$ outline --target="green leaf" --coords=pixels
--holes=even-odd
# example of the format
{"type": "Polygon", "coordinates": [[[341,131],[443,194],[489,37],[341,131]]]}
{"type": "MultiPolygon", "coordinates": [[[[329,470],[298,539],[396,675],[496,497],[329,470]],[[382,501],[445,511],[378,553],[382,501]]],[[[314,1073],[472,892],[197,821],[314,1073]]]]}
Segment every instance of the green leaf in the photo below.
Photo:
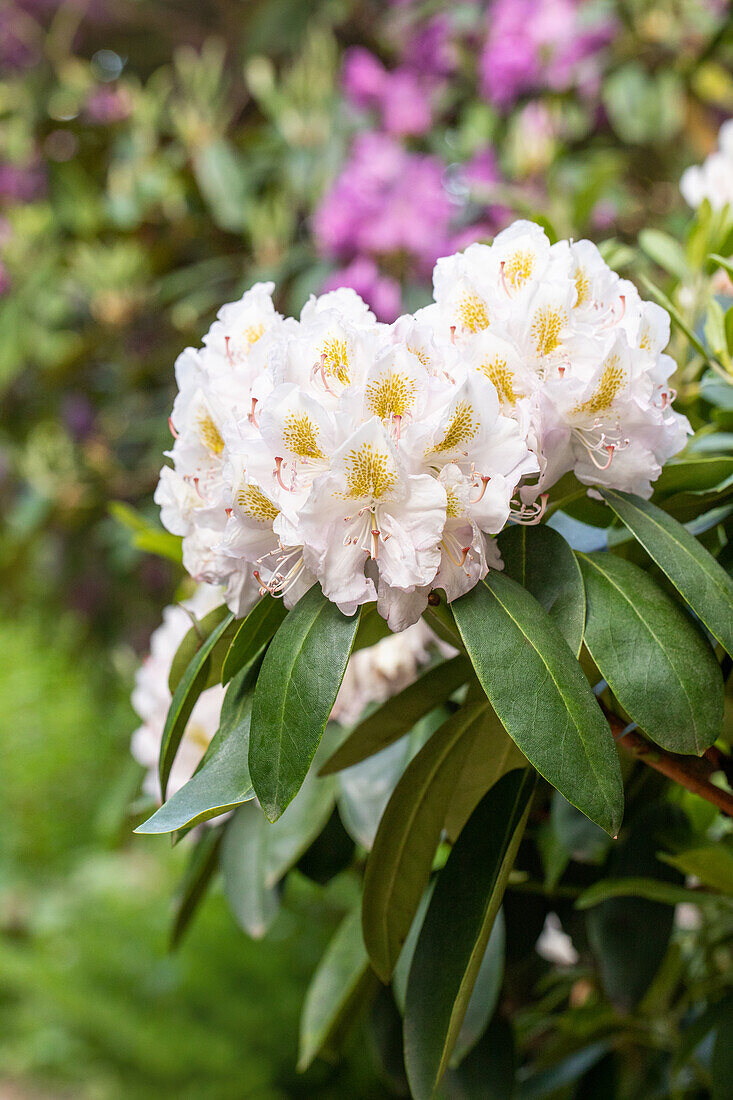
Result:
{"type": "Polygon", "coordinates": [[[322,1052],[328,1053],[338,1035],[350,1020],[355,1009],[360,1008],[365,993],[374,987],[374,979],[362,938],[360,913],[358,906],[345,917],[328,947],[316,970],[306,995],[300,1026],[298,1069],[301,1073],[308,1068],[316,1056],[322,1052]]]}
{"type": "Polygon", "coordinates": [[[484,581],[452,605],[455,618],[479,679],[505,729],[535,768],[583,813],[612,835],[617,835],[623,811],[623,789],[618,758],[610,731],[578,663],[555,624],[531,594],[506,576],[492,571],[484,581]]]}
{"type": "MultiPolygon", "coordinates": [[[[168,683],[170,693],[174,694],[190,662],[212,633],[229,614],[227,606],[223,604],[208,613],[200,620],[192,615],[193,624],[182,640],[173,658],[169,674],[168,683]]],[[[221,667],[221,660],[214,661],[213,656],[209,664],[209,670],[206,687],[210,687],[219,682],[221,667]]],[[[236,625],[233,619],[222,638],[224,643],[218,655],[222,658],[236,625]]]]}
{"type": "Polygon", "coordinates": [[[265,881],[264,830],[268,824],[258,805],[251,801],[242,805],[235,813],[225,832],[221,855],[221,865],[224,881],[224,891],[233,914],[241,927],[253,938],[262,938],[268,931],[279,909],[279,894],[275,885],[267,885],[265,881]]]}
{"type": "Polygon", "coordinates": [[[294,798],[308,771],[321,738],[341,683],[359,624],[359,612],[349,619],[324,595],[317,583],[296,604],[269,645],[256,686],[252,715],[249,758],[250,773],[257,796],[268,818],[274,822],[294,798]]]}
{"type": "Polygon", "coordinates": [[[716,1035],[711,1060],[712,1089],[711,1100],[731,1100],[733,1092],[733,1001],[729,996],[720,1004],[716,1035]]]}
{"type": "Polygon", "coordinates": [[[174,920],[171,931],[170,944],[172,948],[176,947],[180,942],[208,888],[218,866],[223,829],[210,828],[203,831],[197,841],[190,857],[179,895],[176,902],[174,920]]]}
{"type": "Polygon", "coordinates": [[[276,599],[267,594],[257,602],[239,626],[224,659],[221,671],[221,683],[226,684],[242,669],[256,659],[270,641],[288,613],[281,599],[276,599]]]}
{"type": "Polygon", "coordinates": [[[454,691],[468,680],[471,672],[470,661],[460,655],[430,668],[419,676],[416,681],[384,703],[355,728],[320,771],[322,775],[332,774],[356,764],[380,751],[409,732],[420,719],[450,698],[454,691]]]}
{"type": "Polygon", "coordinates": [[[704,329],[706,341],[714,354],[725,367],[730,371],[730,358],[726,330],[726,319],[724,310],[716,299],[712,299],[708,304],[707,315],[704,329]]]}
{"type": "Polygon", "coordinates": [[[169,798],[148,820],[136,829],[137,834],[166,833],[198,824],[229,810],[254,797],[248,766],[249,730],[255,679],[250,669],[243,669],[229,686],[222,707],[220,725],[198,769],[189,781],[169,798]]]}
{"type": "Polygon", "coordinates": [[[476,1046],[456,1069],[449,1069],[444,1076],[439,1096],[441,1100],[507,1100],[514,1097],[516,1051],[514,1036],[511,1026],[499,1013],[495,1013],[483,1035],[476,1046]]]}
{"type": "Polygon", "coordinates": [[[639,234],[639,244],[643,251],[661,268],[681,281],[688,277],[689,270],[684,251],[679,242],[669,235],[656,229],[644,229],[639,234]]]}
{"type": "Polygon", "coordinates": [[[687,875],[694,875],[703,885],[729,896],[733,896],[733,850],[722,841],[688,848],[673,855],[658,852],[658,858],[687,875]]]}
{"type": "Polygon", "coordinates": [[[715,262],[720,267],[727,271],[729,275],[733,276],[733,262],[731,259],[727,259],[714,253],[709,255],[709,259],[715,262]]]}
{"type": "Polygon", "coordinates": [[[461,1064],[466,1056],[473,1050],[484,1032],[497,1006],[504,973],[505,939],[505,925],[501,907],[497,913],[483,958],[480,965],[466,1011],[450,1060],[451,1068],[461,1064]]]}
{"type": "Polygon", "coordinates": [[[207,685],[210,654],[235,617],[230,612],[212,632],[191,659],[174,693],[169,709],[162,737],[159,761],[159,771],[161,790],[164,799],[171,768],[190,716],[197,699],[207,685]]]}
{"type": "Polygon", "coordinates": [[[321,780],[311,773],[306,779],[297,795],[275,824],[268,821],[259,807],[251,800],[237,810],[226,832],[222,852],[225,892],[235,915],[243,928],[256,939],[265,934],[278,909],[277,886],[287,871],[294,866],[328,822],[334,806],[334,785],[332,780],[321,780]]]}
{"type": "Polygon", "coordinates": [[[733,657],[733,581],[719,564],[683,526],[656,506],[635,496],[613,490],[601,490],[604,498],[718,641],[733,657]]]}
{"type": "Polygon", "coordinates": [[[178,565],[182,564],[182,538],[168,532],[158,523],[151,521],[125,502],[114,501],[109,504],[109,512],[116,521],[132,533],[132,545],[140,550],[172,561],[178,565]]]}
{"type": "MultiPolygon", "coordinates": [[[[455,841],[478,803],[487,791],[506,773],[516,768],[527,767],[527,760],[508,735],[492,708],[487,706],[482,722],[480,735],[475,737],[468,749],[446,813],[444,828],[451,842],[455,841]]],[[[482,690],[481,696],[486,699],[482,690]]]]}
{"type": "Polygon", "coordinates": [[[587,610],[585,641],[591,656],[624,709],[654,742],[675,753],[702,753],[719,736],[723,715],[723,682],[720,668],[708,643],[686,613],[638,566],[608,553],[578,554],[586,586],[587,610]]]}
{"type": "Polygon", "coordinates": [[[461,1028],[475,982],[527,818],[535,782],[534,773],[529,769],[507,773],[483,798],[466,825],[438,877],[415,950],[408,981],[404,1024],[405,1062],[414,1100],[430,1100],[446,1068],[461,1028]]]}
{"type": "Polygon", "coordinates": [[[585,592],[578,564],[569,545],[560,533],[544,524],[536,526],[517,525],[506,528],[498,538],[498,543],[504,562],[506,574],[527,589],[545,609],[560,631],[574,654],[579,655],[582,644],[585,615],[585,592]]]}
{"type": "MultiPolygon", "coordinates": [[[[589,909],[610,898],[625,897],[637,897],[672,906],[684,903],[689,903],[703,905],[709,901],[717,902],[724,900],[718,896],[704,893],[654,879],[639,877],[628,877],[619,879],[607,879],[596,883],[585,890],[575,902],[576,909],[589,909]]],[[[667,856],[659,856],[665,860],[667,856]]]]}
{"type": "Polygon", "coordinates": [[[380,822],[365,872],[362,913],[364,938],[375,971],[384,981],[388,981],[400,954],[428,880],[452,795],[467,753],[483,727],[488,706],[480,704],[462,708],[438,729],[408,766],[395,789],[380,822]]]}

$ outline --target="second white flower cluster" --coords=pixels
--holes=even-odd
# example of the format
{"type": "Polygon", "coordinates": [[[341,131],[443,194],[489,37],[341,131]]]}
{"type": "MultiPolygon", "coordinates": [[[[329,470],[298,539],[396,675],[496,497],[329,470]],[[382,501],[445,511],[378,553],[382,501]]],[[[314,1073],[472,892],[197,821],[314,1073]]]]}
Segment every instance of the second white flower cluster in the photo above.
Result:
{"type": "Polygon", "coordinates": [[[540,516],[547,491],[570,471],[582,484],[611,486],[648,496],[664,462],[683,447],[690,425],[671,406],[668,315],[612,272],[590,241],[550,243],[541,227],[519,221],[486,244],[437,261],[434,275],[435,303],[388,326],[379,323],[354,291],[343,289],[309,300],[297,321],[275,312],[271,284],[256,284],[241,300],[224,306],[199,349],[187,349],[175,364],[179,391],[171,417],[173,467],[164,467],[156,495],[167,529],[184,537],[184,565],[196,579],[226,585],[227,603],[242,616],[263,589],[283,596],[290,607],[314,582],[347,614],[373,599],[394,631],[418,621],[433,587],[455,600],[501,563],[492,537],[510,521],[531,522],[540,516]]]}

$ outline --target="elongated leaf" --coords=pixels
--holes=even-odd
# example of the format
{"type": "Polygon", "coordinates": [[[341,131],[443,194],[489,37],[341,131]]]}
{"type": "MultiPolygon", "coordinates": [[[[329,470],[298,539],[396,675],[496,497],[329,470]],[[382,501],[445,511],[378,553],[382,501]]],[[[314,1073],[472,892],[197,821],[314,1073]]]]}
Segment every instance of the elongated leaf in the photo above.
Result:
{"type": "Polygon", "coordinates": [[[589,887],[580,895],[575,904],[577,909],[588,909],[610,898],[625,897],[638,897],[673,906],[684,903],[689,903],[703,905],[711,901],[716,902],[727,900],[717,895],[708,894],[658,880],[639,877],[603,880],[589,887]]]}
{"type": "Polygon", "coordinates": [[[639,243],[643,251],[664,270],[681,280],[685,280],[689,274],[688,264],[682,247],[676,239],[665,233],[655,229],[644,229],[639,234],[639,243]]]}
{"type": "Polygon", "coordinates": [[[653,297],[669,314],[672,320],[683,333],[690,343],[706,362],[710,361],[709,357],[705,348],[683,316],[669,298],[649,279],[642,275],[641,281],[646,289],[653,297]]]}
{"type": "Polygon", "coordinates": [[[240,807],[227,827],[222,845],[221,858],[225,894],[237,922],[252,938],[261,939],[268,931],[279,909],[279,896],[276,885],[266,885],[266,853],[263,841],[263,829],[268,825],[260,808],[253,802],[248,802],[240,807]]]}
{"type": "Polygon", "coordinates": [[[513,771],[501,779],[482,800],[470,818],[439,875],[417,943],[408,981],[404,1024],[405,1062],[414,1100],[429,1100],[446,1068],[459,1033],[528,814],[535,781],[532,770],[513,771]]]}
{"type": "Polygon", "coordinates": [[[720,1006],[715,1040],[712,1053],[711,1064],[712,1087],[711,1100],[730,1100],[733,1095],[733,999],[725,998],[720,1006]]]}
{"type": "Polygon", "coordinates": [[[173,949],[181,940],[207,890],[218,867],[219,852],[223,833],[222,829],[211,828],[203,831],[192,852],[176,904],[174,921],[172,926],[170,942],[173,949]]]}
{"type": "Polygon", "coordinates": [[[507,575],[527,589],[545,609],[560,631],[575,655],[580,654],[585,617],[585,592],[578,564],[569,545],[559,532],[543,524],[536,526],[517,525],[507,528],[499,537],[498,542],[507,575]]]}
{"type": "Polygon", "coordinates": [[[265,595],[254,606],[238,628],[224,659],[221,671],[221,683],[226,684],[242,669],[256,659],[271,639],[287,615],[287,611],[281,599],[276,599],[269,595],[265,595]]]}
{"type": "Polygon", "coordinates": [[[449,804],[467,753],[482,726],[488,707],[481,704],[462,708],[441,727],[412,761],[397,785],[380,822],[365,873],[362,912],[364,939],[375,971],[385,981],[389,980],[413,921],[420,899],[427,884],[449,804]]]}
{"type": "Polygon", "coordinates": [[[314,585],[297,603],[270,644],[257,682],[252,713],[249,758],[250,773],[257,796],[268,818],[274,822],[294,798],[310,767],[340,686],[359,624],[359,613],[349,618],[324,596],[319,585],[314,585]]]}
{"type": "Polygon", "coordinates": [[[682,525],[658,507],[637,497],[614,490],[603,490],[602,494],[611,507],[673,584],[718,641],[733,657],[733,581],[715,559],[682,525]]]}
{"type": "Polygon", "coordinates": [[[301,1072],[307,1069],[317,1055],[323,1051],[328,1052],[335,1038],[349,1020],[354,1009],[359,1008],[365,994],[376,985],[362,937],[359,908],[357,907],[345,917],[328,947],[316,970],[306,995],[300,1026],[298,1068],[301,1072]]]}
{"type": "Polygon", "coordinates": [[[729,897],[733,895],[733,848],[720,841],[686,849],[673,855],[658,852],[658,858],[688,875],[693,875],[706,886],[721,892],[729,897]]]}
{"type": "Polygon", "coordinates": [[[642,569],[609,553],[579,555],[588,601],[585,640],[590,654],[624,709],[658,745],[677,753],[701,753],[714,742],[721,729],[723,713],[723,682],[720,668],[711,649],[691,619],[642,569]]]}
{"type": "Polygon", "coordinates": [[[454,691],[468,680],[471,672],[470,662],[464,656],[458,656],[427,670],[413,683],[387,701],[356,727],[321,770],[322,775],[334,773],[356,764],[380,751],[409,732],[420,719],[448,699],[454,691]]]}
{"type": "Polygon", "coordinates": [[[528,761],[508,735],[492,708],[487,707],[482,724],[480,736],[475,737],[467,752],[448,807],[444,827],[449,839],[455,841],[478,803],[487,791],[505,774],[513,769],[526,767],[528,761]]]}
{"type": "Polygon", "coordinates": [[[208,675],[208,666],[209,658],[215,646],[235,617],[230,612],[212,632],[191,659],[182,678],[173,695],[162,736],[159,763],[159,774],[162,795],[165,799],[167,783],[174,760],[189,718],[197,699],[206,686],[208,675]]]}
{"type": "Polygon", "coordinates": [[[466,1011],[450,1060],[451,1067],[458,1066],[476,1045],[484,1032],[496,1008],[504,975],[505,927],[503,913],[500,907],[495,919],[484,955],[480,965],[466,1011]]]}
{"type": "Polygon", "coordinates": [[[249,731],[255,678],[249,669],[245,669],[231,682],[223,703],[219,728],[197,770],[190,780],[176,792],[145,822],[134,831],[140,833],[166,833],[198,824],[229,810],[254,797],[248,765],[249,731]]]}
{"type": "MultiPolygon", "coordinates": [[[[211,634],[229,614],[225,604],[211,611],[193,624],[184,637],[175,654],[170,668],[168,685],[170,692],[174,693],[192,659],[211,634]]],[[[206,686],[209,687],[218,682],[221,669],[221,661],[209,661],[209,673],[206,686]]],[[[232,621],[222,638],[222,642],[236,627],[236,623],[232,621]]],[[[221,652],[226,653],[226,646],[223,646],[221,652]]]]}
{"type": "Polygon", "coordinates": [[[584,814],[614,836],[619,830],[623,809],[623,789],[618,758],[609,729],[579,665],[559,631],[535,598],[517,583],[493,571],[484,581],[452,605],[455,618],[477,675],[505,729],[535,768],[584,814]]]}

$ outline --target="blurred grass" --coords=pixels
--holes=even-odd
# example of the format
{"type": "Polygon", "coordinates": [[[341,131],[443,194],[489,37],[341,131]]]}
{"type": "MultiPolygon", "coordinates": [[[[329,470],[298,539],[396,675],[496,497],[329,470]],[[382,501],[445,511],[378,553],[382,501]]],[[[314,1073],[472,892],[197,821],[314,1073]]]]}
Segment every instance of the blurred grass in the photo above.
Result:
{"type": "Polygon", "coordinates": [[[148,838],[117,842],[130,831],[120,815],[138,774],[130,772],[125,748],[134,719],[119,674],[84,649],[83,636],[73,618],[53,624],[24,619],[0,622],[0,753],[3,761],[0,782],[0,1095],[5,1095],[3,1082],[54,1089],[53,1095],[90,1100],[181,1098],[284,1100],[289,1097],[368,1100],[384,1095],[357,1040],[347,1061],[336,1069],[321,1063],[304,1077],[295,1075],[298,1018],[306,985],[339,915],[338,897],[326,901],[301,879],[267,942],[251,942],[236,927],[220,894],[215,889],[176,955],[166,952],[171,900],[186,852],[148,838]]]}

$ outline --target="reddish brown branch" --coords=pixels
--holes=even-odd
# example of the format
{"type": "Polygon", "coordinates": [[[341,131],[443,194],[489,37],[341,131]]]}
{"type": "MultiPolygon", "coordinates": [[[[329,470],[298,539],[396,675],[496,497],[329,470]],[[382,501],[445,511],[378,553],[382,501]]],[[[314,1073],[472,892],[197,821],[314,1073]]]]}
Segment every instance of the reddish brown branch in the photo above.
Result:
{"type": "Polygon", "coordinates": [[[710,782],[710,776],[720,765],[717,761],[705,756],[701,758],[681,756],[669,752],[650,743],[634,729],[624,733],[625,725],[619,718],[604,708],[607,718],[618,744],[646,764],[715,806],[728,816],[733,817],[733,794],[721,789],[710,782]]]}

